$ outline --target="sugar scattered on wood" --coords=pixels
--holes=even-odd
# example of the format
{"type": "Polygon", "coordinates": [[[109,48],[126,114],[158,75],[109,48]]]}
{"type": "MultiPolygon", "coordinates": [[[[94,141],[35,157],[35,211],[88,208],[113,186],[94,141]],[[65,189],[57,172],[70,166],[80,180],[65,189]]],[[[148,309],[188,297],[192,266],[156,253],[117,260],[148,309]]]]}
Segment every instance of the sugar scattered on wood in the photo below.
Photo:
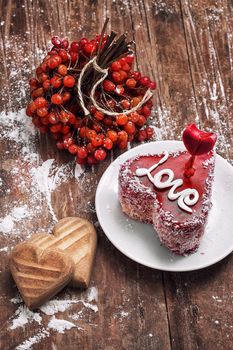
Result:
{"type": "Polygon", "coordinates": [[[78,327],[79,329],[83,329],[82,328],[69,321],[62,319],[58,319],[53,316],[51,320],[50,320],[48,324],[48,328],[53,330],[55,331],[63,334],[65,330],[68,330],[74,327],[78,327]]]}

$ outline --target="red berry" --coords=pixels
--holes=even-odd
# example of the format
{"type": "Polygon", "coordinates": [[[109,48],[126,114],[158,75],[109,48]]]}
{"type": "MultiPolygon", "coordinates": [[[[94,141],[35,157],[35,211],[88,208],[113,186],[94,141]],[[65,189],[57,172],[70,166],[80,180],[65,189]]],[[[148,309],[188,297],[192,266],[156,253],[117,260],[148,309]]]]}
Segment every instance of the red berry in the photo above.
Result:
{"type": "Polygon", "coordinates": [[[68,61],[69,57],[69,56],[66,50],[62,49],[58,51],[60,52],[58,53],[62,60],[62,62],[64,62],[68,61]]]}
{"type": "Polygon", "coordinates": [[[36,73],[37,77],[43,72],[40,66],[36,69],[36,73]]]}
{"type": "Polygon", "coordinates": [[[141,142],[146,140],[147,138],[147,134],[145,130],[139,130],[137,137],[138,141],[140,141],[141,142]]]}
{"type": "Polygon", "coordinates": [[[137,83],[135,79],[131,78],[129,79],[127,79],[126,84],[127,87],[130,88],[135,88],[135,87],[137,83]]]}
{"type": "Polygon", "coordinates": [[[99,124],[95,123],[94,122],[92,126],[93,128],[97,133],[101,132],[101,126],[99,124]]]}
{"type": "Polygon", "coordinates": [[[63,103],[63,101],[62,96],[58,93],[54,94],[53,94],[51,98],[51,102],[54,104],[59,105],[63,103]]]}
{"type": "Polygon", "coordinates": [[[45,107],[47,104],[47,102],[45,98],[41,97],[37,97],[34,101],[34,103],[37,109],[40,108],[45,107]]]}
{"type": "Polygon", "coordinates": [[[69,101],[71,97],[71,96],[70,92],[64,92],[62,95],[63,101],[64,103],[69,101]]]}
{"type": "Polygon", "coordinates": [[[119,132],[118,133],[118,141],[121,142],[127,142],[128,138],[128,134],[123,130],[119,132]]]}
{"type": "Polygon", "coordinates": [[[115,91],[118,95],[123,95],[125,90],[124,89],[122,85],[117,85],[115,91]]]}
{"type": "Polygon", "coordinates": [[[69,116],[67,112],[63,110],[62,110],[59,115],[59,120],[63,123],[67,123],[69,119],[69,116]]]}
{"type": "Polygon", "coordinates": [[[154,134],[154,129],[150,127],[148,127],[144,130],[146,130],[147,136],[148,139],[152,138],[152,137],[154,134]]]}
{"type": "Polygon", "coordinates": [[[128,64],[132,64],[134,60],[134,56],[132,53],[131,55],[127,55],[125,58],[125,59],[128,64]]]}
{"type": "Polygon", "coordinates": [[[155,90],[156,88],[156,83],[154,82],[150,82],[149,87],[150,89],[155,90]]]}
{"type": "Polygon", "coordinates": [[[73,143],[73,139],[70,137],[66,138],[64,140],[64,145],[65,149],[68,149],[73,143]]]}
{"type": "Polygon", "coordinates": [[[123,125],[127,124],[128,120],[128,119],[127,115],[123,114],[119,115],[116,117],[116,123],[119,125],[123,125]]]}
{"type": "Polygon", "coordinates": [[[141,78],[140,79],[140,84],[143,86],[147,87],[148,85],[149,83],[150,85],[150,79],[146,76],[141,78]]]}
{"type": "Polygon", "coordinates": [[[87,129],[86,136],[89,140],[91,140],[97,136],[96,131],[91,129],[89,129],[88,131],[87,129]]]}
{"type": "Polygon", "coordinates": [[[135,79],[137,82],[141,77],[141,73],[137,71],[135,71],[131,73],[131,77],[135,79]]]}
{"type": "Polygon", "coordinates": [[[67,135],[68,134],[70,130],[70,126],[66,125],[63,125],[61,130],[62,134],[67,135]]]}
{"type": "Polygon", "coordinates": [[[52,37],[51,41],[54,46],[56,47],[60,47],[61,43],[61,39],[57,36],[53,36],[55,37],[52,37]]]}
{"type": "Polygon", "coordinates": [[[121,74],[120,73],[115,71],[115,72],[112,73],[112,77],[115,83],[120,83],[122,80],[121,74]]]}
{"type": "Polygon", "coordinates": [[[134,134],[136,130],[135,125],[133,122],[129,121],[125,126],[124,124],[124,130],[128,133],[126,134],[130,135],[134,134]]]}
{"type": "Polygon", "coordinates": [[[133,97],[131,101],[131,105],[132,107],[136,107],[141,101],[141,98],[139,97],[133,97]]]}
{"type": "Polygon", "coordinates": [[[71,51],[70,55],[71,61],[71,62],[73,65],[77,63],[78,59],[78,53],[76,52],[71,51]]]}
{"type": "Polygon", "coordinates": [[[31,102],[28,106],[29,111],[33,114],[36,110],[37,108],[34,102],[35,101],[31,102]]]}
{"type": "Polygon", "coordinates": [[[115,87],[114,83],[113,83],[109,80],[104,80],[103,85],[104,90],[108,92],[113,92],[115,91],[115,87]]]}
{"type": "Polygon", "coordinates": [[[94,115],[97,110],[96,107],[92,105],[89,109],[91,114],[94,115]]]}
{"type": "Polygon", "coordinates": [[[96,111],[94,114],[95,119],[100,121],[104,119],[104,113],[99,111],[96,111]]]}
{"type": "Polygon", "coordinates": [[[118,61],[120,62],[122,66],[127,63],[127,61],[125,57],[122,58],[118,61]]]}
{"type": "Polygon", "coordinates": [[[130,113],[128,117],[129,121],[132,121],[133,123],[137,123],[139,118],[139,114],[136,112],[132,112],[134,113],[130,113]]]}
{"type": "Polygon", "coordinates": [[[60,122],[59,124],[53,125],[50,127],[50,131],[53,133],[55,133],[60,132],[62,128],[62,124],[60,122]]]}
{"type": "Polygon", "coordinates": [[[75,85],[75,80],[73,76],[69,75],[68,75],[63,78],[63,82],[64,86],[71,88],[75,85]]]}
{"type": "Polygon", "coordinates": [[[86,134],[89,129],[90,128],[85,127],[81,127],[79,130],[79,135],[81,138],[85,138],[86,136],[86,134]]]}
{"type": "Polygon", "coordinates": [[[62,82],[61,78],[60,78],[57,76],[53,76],[50,80],[51,85],[55,88],[59,88],[62,84],[62,82]]]}
{"type": "Polygon", "coordinates": [[[38,86],[38,82],[37,79],[33,78],[31,78],[30,80],[29,78],[29,83],[30,87],[35,88],[38,86]]]}
{"type": "Polygon", "coordinates": [[[40,117],[45,117],[48,113],[48,109],[45,107],[41,107],[43,108],[38,108],[37,111],[37,115],[40,117]]]}
{"type": "Polygon", "coordinates": [[[107,131],[107,135],[110,140],[112,140],[112,142],[115,142],[116,141],[118,136],[116,131],[112,130],[108,130],[110,131],[107,131]]]}
{"type": "Polygon", "coordinates": [[[38,88],[34,90],[33,90],[31,94],[31,97],[34,99],[38,97],[40,97],[44,95],[44,89],[42,88],[38,88]]]}
{"type": "Polygon", "coordinates": [[[121,81],[123,81],[127,79],[128,75],[124,70],[120,70],[119,72],[121,76],[121,81]]]}
{"type": "Polygon", "coordinates": [[[112,63],[111,68],[113,71],[118,72],[121,68],[121,63],[118,61],[116,61],[112,63]]]}
{"type": "Polygon", "coordinates": [[[79,43],[80,47],[82,48],[88,43],[88,39],[86,38],[82,38],[79,43]]]}
{"type": "Polygon", "coordinates": [[[86,147],[79,147],[79,148],[77,152],[77,157],[83,159],[85,159],[88,155],[88,153],[86,147]]]}
{"type": "Polygon", "coordinates": [[[78,121],[77,120],[74,114],[70,112],[67,112],[68,117],[68,121],[70,124],[74,124],[78,121]]]}
{"type": "Polygon", "coordinates": [[[127,100],[123,100],[122,99],[121,104],[124,109],[129,109],[130,107],[130,102],[127,100]]]}
{"type": "Polygon", "coordinates": [[[65,49],[67,49],[69,45],[69,44],[68,40],[63,38],[61,41],[61,46],[65,49]]]}
{"type": "Polygon", "coordinates": [[[70,48],[71,46],[71,51],[76,52],[80,51],[79,50],[79,43],[77,41],[73,41],[75,42],[72,42],[70,48]]]}
{"type": "Polygon", "coordinates": [[[48,116],[48,121],[49,119],[50,124],[57,124],[59,120],[58,117],[58,115],[53,112],[50,112],[48,116]]]}
{"type": "Polygon", "coordinates": [[[46,80],[48,79],[48,75],[44,73],[42,73],[39,78],[39,81],[42,83],[46,80]]]}
{"type": "Polygon", "coordinates": [[[123,142],[119,142],[118,145],[119,149],[123,150],[127,148],[127,141],[121,141],[123,142]]]}
{"type": "Polygon", "coordinates": [[[94,145],[90,142],[89,142],[86,147],[87,147],[87,150],[89,154],[94,153],[94,152],[96,148],[97,147],[93,146],[94,145]]]}
{"type": "Polygon", "coordinates": [[[106,153],[103,149],[99,149],[95,151],[94,155],[95,159],[99,161],[103,161],[106,157],[107,154],[106,153]]]}
{"type": "Polygon", "coordinates": [[[67,74],[67,68],[64,64],[60,64],[58,67],[58,73],[64,76],[67,74]]]}
{"type": "Polygon", "coordinates": [[[136,125],[141,127],[146,123],[146,119],[143,115],[139,115],[138,122],[137,120],[136,125]]]}
{"type": "Polygon", "coordinates": [[[109,138],[105,138],[103,141],[103,147],[107,149],[107,150],[111,150],[113,146],[113,143],[111,139],[109,138]]]}
{"type": "Polygon", "coordinates": [[[48,90],[50,86],[50,80],[48,79],[44,81],[43,84],[43,88],[46,90],[48,90]]]}
{"type": "Polygon", "coordinates": [[[55,69],[60,63],[61,65],[62,59],[59,55],[55,55],[51,57],[48,61],[48,65],[50,69],[55,69]]]}
{"type": "Polygon", "coordinates": [[[145,104],[142,108],[142,111],[141,112],[146,118],[150,116],[151,112],[151,109],[147,106],[145,104]]]}
{"type": "Polygon", "coordinates": [[[26,115],[30,117],[34,114],[33,113],[31,110],[29,104],[26,108],[26,115]]]}
{"type": "Polygon", "coordinates": [[[124,72],[129,72],[131,68],[129,64],[128,63],[124,63],[126,64],[122,65],[122,70],[126,71],[124,72]]]}
{"type": "Polygon", "coordinates": [[[96,47],[93,43],[89,42],[90,43],[86,43],[84,47],[84,52],[89,55],[90,55],[95,52],[96,47]]]}
{"type": "Polygon", "coordinates": [[[97,137],[92,139],[91,142],[94,147],[98,147],[101,146],[103,141],[102,140],[102,139],[97,136],[97,137]]]}

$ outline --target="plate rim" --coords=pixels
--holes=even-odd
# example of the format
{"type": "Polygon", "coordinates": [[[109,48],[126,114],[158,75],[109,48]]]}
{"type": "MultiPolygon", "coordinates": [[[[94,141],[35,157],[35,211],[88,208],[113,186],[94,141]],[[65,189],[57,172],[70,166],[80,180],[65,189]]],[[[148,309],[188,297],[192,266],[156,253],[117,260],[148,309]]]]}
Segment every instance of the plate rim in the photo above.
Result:
{"type": "MultiPolygon", "coordinates": [[[[98,211],[98,203],[97,205],[99,193],[101,190],[102,184],[104,181],[105,176],[107,176],[107,172],[116,164],[120,162],[121,158],[125,158],[125,155],[127,155],[133,150],[143,148],[148,145],[155,145],[160,144],[175,143],[179,146],[184,146],[182,141],[178,140],[162,140],[160,141],[154,141],[142,144],[134,147],[128,150],[120,155],[111,163],[109,165],[102,175],[99,181],[96,192],[95,199],[95,205],[97,217],[101,227],[104,233],[114,247],[120,251],[121,253],[137,263],[150,268],[162,271],[171,272],[184,272],[195,271],[203,269],[211,266],[218,263],[229,255],[233,250],[233,239],[232,242],[232,247],[231,245],[228,251],[223,254],[215,260],[205,264],[203,266],[197,267],[191,268],[193,267],[181,268],[173,267],[166,268],[157,266],[157,267],[150,263],[146,263],[139,258],[133,256],[120,247],[111,237],[105,230],[106,226],[102,217],[98,211]]],[[[233,172],[233,168],[231,165],[225,158],[216,153],[217,158],[218,156],[233,172]]],[[[185,257],[180,257],[185,259],[185,257]]],[[[128,158],[124,159],[124,161],[128,158]]]]}

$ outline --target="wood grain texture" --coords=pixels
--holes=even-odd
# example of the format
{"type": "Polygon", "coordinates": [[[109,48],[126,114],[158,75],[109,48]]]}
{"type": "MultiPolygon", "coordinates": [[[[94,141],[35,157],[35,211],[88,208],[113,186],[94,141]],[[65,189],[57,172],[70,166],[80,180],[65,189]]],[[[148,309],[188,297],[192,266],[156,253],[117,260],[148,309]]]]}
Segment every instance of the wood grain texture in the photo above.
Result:
{"type": "MultiPolygon", "coordinates": [[[[202,127],[215,129],[220,135],[218,149],[219,153],[229,159],[233,159],[232,75],[233,71],[233,5],[231,0],[210,1],[190,0],[120,0],[110,1],[72,0],[24,1],[0,0],[0,55],[2,66],[0,75],[1,95],[1,110],[17,110],[25,106],[29,94],[25,88],[27,80],[47,45],[51,36],[56,34],[72,38],[94,35],[99,32],[106,16],[110,17],[112,28],[120,32],[127,31],[137,45],[137,65],[144,73],[154,77],[158,85],[155,102],[154,124],[159,128],[164,139],[177,139],[186,123],[195,119],[202,127]],[[17,77],[11,72],[17,72],[17,77]]],[[[128,350],[193,349],[231,349],[233,341],[232,334],[232,255],[208,269],[191,273],[164,273],[141,266],[129,260],[114,248],[99,227],[97,255],[91,285],[98,287],[98,314],[87,308],[79,324],[84,330],[73,328],[63,334],[55,333],[34,345],[33,349],[102,349],[107,350],[124,349],[128,350]],[[124,310],[129,314],[124,318],[118,316],[124,310]]],[[[110,158],[94,171],[90,171],[78,185],[73,179],[52,193],[52,205],[58,218],[65,216],[82,216],[96,223],[96,216],[93,209],[96,186],[102,174],[109,164],[110,158]]],[[[36,324],[32,323],[24,328],[10,329],[11,318],[17,307],[8,300],[15,296],[16,291],[7,268],[6,254],[0,254],[1,263],[0,304],[0,349],[13,349],[38,332],[36,324]]],[[[31,204],[30,194],[21,192],[16,178],[10,176],[10,170],[17,162],[21,163],[20,171],[27,183],[27,165],[22,162],[17,148],[12,153],[12,142],[0,141],[0,173],[6,188],[11,188],[10,194],[1,188],[1,198],[2,218],[7,202],[21,201],[31,204]]],[[[46,136],[39,136],[36,145],[43,160],[54,157],[59,164],[67,163],[72,159],[68,155],[57,152],[52,141],[46,136]]],[[[36,201],[43,214],[26,226],[34,232],[53,222],[45,201],[41,198],[36,201]]],[[[86,292],[66,288],[59,296],[84,297],[86,292]]],[[[76,304],[56,317],[67,319],[70,312],[80,312],[80,305],[76,304]]],[[[1,247],[7,246],[7,238],[0,236],[1,247]]]]}

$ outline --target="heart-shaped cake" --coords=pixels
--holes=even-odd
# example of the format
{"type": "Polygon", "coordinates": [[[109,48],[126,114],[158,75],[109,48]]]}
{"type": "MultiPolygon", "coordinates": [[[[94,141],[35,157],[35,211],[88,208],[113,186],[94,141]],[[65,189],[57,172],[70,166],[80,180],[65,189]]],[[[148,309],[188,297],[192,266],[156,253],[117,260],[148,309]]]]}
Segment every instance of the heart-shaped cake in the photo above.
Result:
{"type": "Polygon", "coordinates": [[[52,248],[58,248],[74,260],[75,266],[74,272],[70,284],[74,287],[88,288],[90,280],[96,247],[97,239],[95,228],[90,222],[82,218],[74,217],[67,217],[58,221],[53,230],[52,234],[46,234],[42,233],[33,235],[30,241],[37,245],[43,249],[52,248]]]}
{"type": "Polygon", "coordinates": [[[69,282],[72,277],[74,266],[73,260],[67,255],[58,249],[42,249],[35,244],[30,242],[20,244],[15,247],[11,254],[10,261],[10,269],[15,282],[26,305],[32,310],[42,305],[47,300],[51,298],[55,295],[69,282]]]}
{"type": "Polygon", "coordinates": [[[208,213],[211,207],[211,193],[215,160],[214,155],[212,151],[198,156],[195,160],[195,170],[190,177],[185,175],[186,167],[190,159],[190,155],[186,150],[181,152],[165,152],[162,154],[143,155],[132,158],[126,161],[121,167],[119,174],[119,198],[123,212],[132,218],[143,222],[152,223],[162,243],[173,252],[180,255],[184,255],[194,251],[199,247],[200,239],[204,232],[204,228],[207,221],[208,213]]]}

